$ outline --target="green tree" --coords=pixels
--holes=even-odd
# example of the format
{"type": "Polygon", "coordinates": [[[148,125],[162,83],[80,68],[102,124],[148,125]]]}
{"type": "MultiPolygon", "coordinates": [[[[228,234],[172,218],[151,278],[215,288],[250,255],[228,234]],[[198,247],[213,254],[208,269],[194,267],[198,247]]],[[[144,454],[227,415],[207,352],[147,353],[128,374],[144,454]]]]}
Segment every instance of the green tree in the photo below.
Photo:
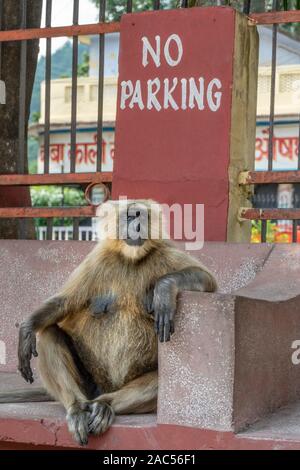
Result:
{"type": "MultiPolygon", "coordinates": [[[[86,201],[84,196],[84,192],[80,189],[70,187],[48,186],[39,186],[31,188],[31,193],[32,205],[35,207],[48,207],[71,206],[77,206],[86,205],[86,201]]],[[[60,219],[62,218],[54,218],[52,223],[56,226],[63,225],[67,226],[72,225],[72,219],[68,218],[60,219]]],[[[36,221],[36,226],[46,226],[46,220],[42,218],[38,218],[36,221]]]]}
{"type": "MultiPolygon", "coordinates": [[[[107,0],[106,11],[106,21],[118,21],[124,12],[126,14],[126,5],[128,3],[124,0],[107,0]]],[[[188,7],[201,6],[205,6],[226,5],[231,6],[240,11],[243,11],[244,5],[244,0],[188,0],[188,7]]],[[[251,0],[251,12],[265,12],[273,10],[274,1],[272,0],[251,0]]],[[[297,40],[300,40],[300,23],[288,23],[290,24],[279,25],[279,29],[283,32],[287,33],[297,40]]],[[[277,10],[300,10],[300,0],[277,0],[277,10]]],[[[153,9],[154,0],[133,0],[133,11],[135,12],[151,10],[153,9]]],[[[182,0],[161,0],[160,9],[166,9],[175,8],[180,6],[182,0]]],[[[100,4],[100,0],[89,0],[97,6],[100,4]]]]}
{"type": "MultiPolygon", "coordinates": [[[[126,7],[127,3],[126,0],[107,0],[106,7],[106,21],[118,21],[124,12],[126,14],[126,7]]],[[[136,12],[151,10],[153,9],[153,4],[154,4],[153,0],[133,0],[133,11],[136,12]]],[[[179,0],[161,0],[160,7],[161,9],[165,9],[176,8],[179,4],[179,0]]],[[[99,6],[100,2],[99,0],[90,0],[97,6],[99,6]]]]}
{"type": "Polygon", "coordinates": [[[89,56],[88,52],[85,51],[83,55],[83,61],[78,66],[78,76],[81,77],[87,77],[89,74],[89,56]]]}
{"type": "MultiPolygon", "coordinates": [[[[55,51],[52,55],[52,60],[51,79],[64,78],[70,78],[72,74],[72,44],[68,39],[64,44],[64,45],[55,51]]],[[[42,55],[39,59],[35,76],[35,80],[33,90],[31,104],[31,115],[30,120],[34,122],[34,117],[36,113],[40,113],[40,97],[41,83],[45,78],[45,64],[46,58],[42,55]]],[[[89,48],[89,46],[80,43],[78,53],[78,73],[81,73],[81,69],[83,69],[87,59],[89,48]]]]}
{"type": "MultiPolygon", "coordinates": [[[[294,38],[299,40],[300,38],[300,24],[298,23],[290,23],[288,24],[280,25],[280,29],[290,34],[294,38]]],[[[282,8],[280,9],[288,10],[292,10],[294,9],[299,10],[300,8],[300,0],[282,0],[282,8]]]]}
{"type": "Polygon", "coordinates": [[[72,206],[85,205],[86,202],[83,191],[76,188],[71,187],[67,187],[63,188],[59,186],[39,186],[35,187],[32,187],[31,190],[32,203],[34,207],[49,207],[68,206],[72,206]]]}

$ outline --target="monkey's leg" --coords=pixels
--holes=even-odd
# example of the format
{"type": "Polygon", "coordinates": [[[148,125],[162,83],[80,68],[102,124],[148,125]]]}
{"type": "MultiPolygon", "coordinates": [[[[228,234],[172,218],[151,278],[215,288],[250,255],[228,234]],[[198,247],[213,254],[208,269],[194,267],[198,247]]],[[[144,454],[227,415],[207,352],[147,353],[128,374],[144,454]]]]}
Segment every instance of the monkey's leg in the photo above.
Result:
{"type": "Polygon", "coordinates": [[[158,375],[156,370],[145,374],[130,382],[119,390],[111,393],[107,393],[92,401],[90,405],[91,411],[89,427],[90,432],[97,435],[103,432],[108,428],[111,423],[108,426],[107,408],[103,409],[104,404],[109,405],[115,414],[147,413],[156,410],[157,404],[158,375]]]}
{"type": "Polygon", "coordinates": [[[88,397],[85,392],[85,379],[80,372],[80,369],[74,359],[74,354],[68,340],[69,337],[57,326],[51,326],[40,333],[38,345],[38,365],[41,378],[48,392],[55,398],[63,404],[67,412],[66,418],[69,430],[74,437],[76,441],[82,445],[87,444],[88,438],[88,430],[89,412],[87,404],[88,397]]]}
{"type": "Polygon", "coordinates": [[[64,318],[70,311],[68,300],[62,297],[57,296],[49,299],[39,308],[25,321],[21,325],[19,331],[18,356],[19,362],[18,368],[21,374],[26,381],[32,383],[34,380],[30,363],[32,356],[37,357],[38,354],[36,350],[36,333],[56,324],[56,323],[64,318]]]}

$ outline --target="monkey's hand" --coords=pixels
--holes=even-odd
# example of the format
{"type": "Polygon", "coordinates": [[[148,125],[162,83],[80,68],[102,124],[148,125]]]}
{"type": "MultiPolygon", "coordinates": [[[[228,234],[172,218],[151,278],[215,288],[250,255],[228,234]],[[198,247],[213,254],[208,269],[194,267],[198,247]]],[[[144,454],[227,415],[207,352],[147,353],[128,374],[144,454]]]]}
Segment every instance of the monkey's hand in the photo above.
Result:
{"type": "Polygon", "coordinates": [[[92,316],[96,318],[98,318],[104,314],[105,314],[112,311],[112,306],[115,300],[113,296],[109,294],[108,294],[92,298],[90,302],[89,307],[92,316]]]}
{"type": "Polygon", "coordinates": [[[166,275],[160,278],[157,282],[154,289],[153,302],[153,306],[155,322],[155,328],[159,338],[159,342],[165,342],[170,341],[170,337],[174,332],[174,318],[176,310],[176,302],[177,294],[176,285],[173,280],[171,276],[166,275]]]}
{"type": "Polygon", "coordinates": [[[38,356],[36,348],[36,336],[34,332],[28,323],[25,322],[21,324],[19,332],[18,357],[19,362],[18,369],[25,380],[30,383],[34,382],[33,373],[30,364],[30,362],[33,356],[36,357],[38,356]]]}
{"type": "Polygon", "coordinates": [[[154,315],[153,301],[154,293],[154,289],[153,287],[149,287],[146,292],[143,300],[143,304],[145,309],[148,314],[153,315],[154,315]]]}

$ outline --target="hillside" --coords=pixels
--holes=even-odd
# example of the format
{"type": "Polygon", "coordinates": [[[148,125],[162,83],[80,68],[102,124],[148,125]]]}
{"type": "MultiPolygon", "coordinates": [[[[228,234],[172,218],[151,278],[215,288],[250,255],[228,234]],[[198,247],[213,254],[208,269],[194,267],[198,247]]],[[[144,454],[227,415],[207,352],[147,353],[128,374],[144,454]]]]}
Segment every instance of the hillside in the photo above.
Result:
{"type": "MultiPolygon", "coordinates": [[[[51,78],[53,79],[65,77],[71,77],[72,65],[72,47],[71,43],[68,39],[63,47],[55,51],[52,55],[52,65],[51,78]]],[[[41,56],[38,62],[37,68],[31,103],[31,120],[33,113],[40,113],[40,86],[41,82],[45,79],[45,66],[46,60],[45,56],[41,56]]],[[[78,63],[80,66],[84,61],[84,56],[89,52],[89,48],[87,45],[79,44],[78,51],[78,63]]]]}
{"type": "MultiPolygon", "coordinates": [[[[71,77],[72,69],[72,47],[71,43],[68,39],[63,46],[52,54],[51,78],[53,79],[65,77],[71,77]]],[[[41,56],[38,62],[35,79],[31,103],[31,109],[30,122],[34,121],[40,113],[40,86],[42,81],[45,80],[45,65],[46,61],[45,56],[41,56]]],[[[36,173],[37,169],[38,141],[31,136],[28,140],[28,153],[29,173],[36,173]]],[[[89,47],[79,43],[78,52],[78,59],[79,69],[82,69],[82,65],[86,63],[86,57],[89,51],[89,47]]]]}

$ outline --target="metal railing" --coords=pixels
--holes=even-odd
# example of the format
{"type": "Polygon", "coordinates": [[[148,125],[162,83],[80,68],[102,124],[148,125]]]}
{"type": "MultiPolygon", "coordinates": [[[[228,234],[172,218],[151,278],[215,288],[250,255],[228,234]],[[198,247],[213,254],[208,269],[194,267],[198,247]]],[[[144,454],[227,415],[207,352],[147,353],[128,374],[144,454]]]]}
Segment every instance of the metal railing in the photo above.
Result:
{"type": "MultiPolygon", "coordinates": [[[[26,0],[21,0],[22,10],[20,28],[16,30],[0,31],[0,79],[1,77],[1,47],[4,42],[21,41],[20,61],[19,120],[18,126],[19,130],[18,141],[19,145],[18,164],[18,174],[0,174],[0,186],[13,186],[56,185],[77,185],[84,187],[91,183],[110,183],[112,179],[112,172],[102,172],[102,145],[97,145],[97,160],[95,173],[76,173],[77,107],[78,44],[78,35],[99,35],[98,107],[97,118],[97,136],[98,142],[102,142],[103,123],[103,94],[104,72],[104,54],[105,34],[120,31],[120,22],[105,23],[105,16],[106,0],[100,0],[99,13],[99,23],[79,25],[79,0],[73,0],[73,21],[71,26],[51,27],[52,0],[46,0],[46,20],[44,28],[28,28],[26,23],[27,5],[26,0]],[[51,118],[50,114],[51,86],[51,75],[52,39],[59,37],[72,37],[72,74],[71,113],[70,134],[71,138],[70,153],[70,173],[49,174],[50,148],[50,134],[51,118]],[[46,38],[45,79],[45,111],[44,134],[44,174],[27,174],[25,170],[26,120],[26,84],[27,62],[27,41],[46,38]]],[[[73,239],[79,239],[80,231],[78,218],[94,216],[95,208],[91,206],[73,207],[6,207],[0,208],[0,218],[47,218],[47,238],[52,239],[54,217],[73,217],[73,239]]],[[[131,11],[132,3],[127,1],[127,11],[131,11]]],[[[0,0],[0,30],[1,24],[2,0],[0,0]]],[[[154,5],[159,6],[157,0],[154,5]]]]}
{"type": "MultiPolygon", "coordinates": [[[[245,10],[249,17],[251,23],[257,25],[272,25],[271,75],[270,100],[268,139],[268,169],[265,171],[251,171],[240,174],[239,182],[241,185],[282,184],[289,183],[291,184],[300,183],[300,118],[299,121],[298,144],[298,159],[297,170],[273,171],[274,161],[273,154],[274,144],[274,129],[276,125],[275,116],[276,82],[277,66],[276,68],[277,52],[278,25],[283,24],[300,22],[300,11],[296,10],[286,11],[276,11],[280,8],[278,0],[273,0],[272,5],[272,11],[263,13],[249,13],[251,9],[251,0],[248,0],[245,10]]],[[[277,220],[289,220],[293,222],[292,238],[293,242],[297,242],[297,230],[300,219],[300,208],[271,208],[257,207],[255,208],[241,208],[239,216],[242,221],[244,219],[261,221],[261,242],[267,242],[267,225],[268,221],[277,220]]]]}
{"type": "MultiPolygon", "coordinates": [[[[54,226],[52,232],[52,240],[60,240],[58,241],[67,240],[74,240],[73,227],[69,226],[63,227],[65,226],[54,226]]],[[[97,240],[97,236],[96,232],[92,227],[80,226],[78,233],[78,241],[93,241],[97,240]]],[[[47,226],[41,226],[37,228],[37,240],[47,240],[47,226]]]]}

